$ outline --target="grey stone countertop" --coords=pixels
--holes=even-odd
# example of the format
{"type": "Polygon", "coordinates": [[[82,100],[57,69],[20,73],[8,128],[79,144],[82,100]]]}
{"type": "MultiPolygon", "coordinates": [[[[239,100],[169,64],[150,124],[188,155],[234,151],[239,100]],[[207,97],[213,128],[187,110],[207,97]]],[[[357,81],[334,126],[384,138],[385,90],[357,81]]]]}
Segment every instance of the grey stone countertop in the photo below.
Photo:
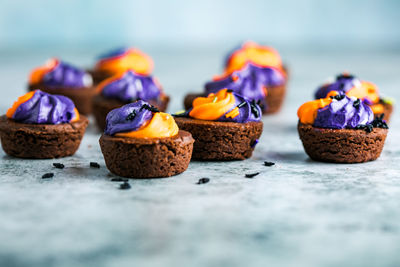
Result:
{"type": "MultiPolygon", "coordinates": [[[[98,143],[100,134],[91,123],[76,155],[67,158],[52,160],[27,160],[8,157],[0,149],[0,266],[231,266],[400,266],[400,124],[397,108],[392,116],[389,133],[383,153],[377,161],[360,164],[330,164],[311,161],[304,152],[296,130],[297,119],[296,112],[300,104],[311,99],[314,89],[328,77],[348,69],[363,79],[375,82],[385,95],[400,99],[400,53],[383,51],[345,53],[333,52],[287,52],[282,53],[290,69],[291,78],[284,107],[279,114],[263,118],[264,132],[251,160],[229,162],[191,162],[187,171],[175,177],[164,179],[130,180],[131,190],[118,190],[119,183],[109,181],[113,176],[106,168],[98,143]],[[66,166],[64,170],[53,169],[52,162],[61,162],[66,166]],[[53,179],[40,179],[47,171],[56,173],[53,179]],[[209,177],[211,182],[201,185],[195,184],[202,177],[209,177]],[[91,161],[100,162],[100,169],[88,168],[91,161]],[[248,180],[244,175],[253,172],[261,172],[258,176],[248,180]],[[273,161],[277,165],[270,167],[262,166],[264,161],[273,161]]],[[[155,73],[172,99],[169,112],[180,110],[183,97],[188,91],[200,91],[202,84],[220,70],[222,56],[225,49],[207,51],[198,50],[149,51],[156,63],[155,73]]],[[[0,53],[0,110],[2,115],[16,98],[25,92],[26,78],[30,69],[44,61],[52,53],[46,52],[32,54],[28,52],[0,53]]],[[[54,54],[59,54],[69,61],[87,65],[96,53],[53,50],[54,54]]]]}

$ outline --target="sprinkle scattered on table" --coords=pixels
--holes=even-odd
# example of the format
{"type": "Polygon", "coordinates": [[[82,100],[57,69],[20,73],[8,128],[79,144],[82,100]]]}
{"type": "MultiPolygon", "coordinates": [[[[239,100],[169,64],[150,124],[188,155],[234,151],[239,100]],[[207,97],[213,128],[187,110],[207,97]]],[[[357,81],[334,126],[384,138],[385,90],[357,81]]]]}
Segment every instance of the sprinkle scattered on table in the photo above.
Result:
{"type": "Polygon", "coordinates": [[[264,161],[264,166],[272,166],[276,164],[274,162],[264,161]]]}
{"type": "Polygon", "coordinates": [[[64,164],[60,163],[53,163],[53,165],[55,168],[62,169],[65,167],[64,164]]]}
{"type": "Polygon", "coordinates": [[[121,184],[120,185],[119,189],[124,190],[130,189],[131,187],[131,185],[127,182],[125,181],[121,184]]]}
{"type": "Polygon", "coordinates": [[[42,177],[42,179],[48,179],[54,177],[54,173],[45,173],[42,177]]]}
{"type": "Polygon", "coordinates": [[[209,182],[211,180],[208,178],[202,178],[198,180],[197,184],[204,184],[209,182]]]}
{"type": "Polygon", "coordinates": [[[248,178],[252,178],[260,174],[258,173],[260,172],[256,172],[256,173],[245,174],[245,177],[248,178]]]}
{"type": "Polygon", "coordinates": [[[90,167],[93,168],[100,168],[100,165],[96,162],[90,162],[90,167]]]}

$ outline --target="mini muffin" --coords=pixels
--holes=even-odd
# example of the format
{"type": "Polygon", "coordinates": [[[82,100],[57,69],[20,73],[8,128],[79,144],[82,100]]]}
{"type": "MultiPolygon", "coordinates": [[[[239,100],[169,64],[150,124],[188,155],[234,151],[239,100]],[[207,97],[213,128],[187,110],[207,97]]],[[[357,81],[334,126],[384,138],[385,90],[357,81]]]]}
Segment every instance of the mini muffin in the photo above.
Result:
{"type": "Polygon", "coordinates": [[[59,95],[52,95],[39,90],[35,90],[21,96],[7,112],[6,115],[0,116],[0,136],[3,149],[8,155],[21,158],[47,159],[64,157],[73,155],[77,150],[88,124],[87,118],[79,114],[73,103],[69,98],[59,95]]]}
{"type": "Polygon", "coordinates": [[[199,96],[205,96],[211,93],[215,93],[224,88],[228,88],[241,95],[251,100],[259,101],[262,108],[263,114],[267,114],[276,113],[281,108],[286,92],[286,85],[288,79],[286,71],[282,64],[279,54],[274,49],[267,47],[258,45],[252,42],[247,42],[238,49],[231,53],[226,62],[225,73],[222,75],[205,84],[205,92],[201,94],[188,94],[184,101],[185,108],[189,109],[194,99],[199,96]]]}
{"type": "Polygon", "coordinates": [[[192,104],[192,108],[184,112],[175,114],[175,119],[180,129],[188,131],[192,134],[195,140],[193,158],[199,160],[242,160],[251,157],[253,150],[261,135],[263,127],[261,120],[261,110],[254,100],[250,101],[230,90],[224,89],[216,93],[212,93],[205,97],[199,97],[194,100],[192,104]]]}
{"type": "Polygon", "coordinates": [[[326,83],[318,88],[315,93],[315,99],[324,98],[331,92],[334,91],[338,92],[340,94],[344,94],[350,97],[354,97],[362,99],[366,104],[370,106],[376,118],[377,117],[382,117],[383,114],[383,120],[389,121],[391,114],[393,110],[393,103],[389,99],[385,99],[380,97],[378,87],[374,84],[370,82],[360,80],[354,76],[347,73],[344,73],[337,76],[335,81],[326,83]]]}
{"type": "Polygon", "coordinates": [[[164,112],[167,108],[169,102],[169,98],[163,91],[162,87],[154,77],[145,75],[141,75],[129,70],[124,73],[116,75],[105,80],[98,85],[96,89],[97,93],[93,100],[93,111],[98,127],[102,130],[104,130],[106,122],[106,117],[109,112],[114,109],[138,100],[143,100],[154,106],[159,110],[164,112]]]}
{"type": "Polygon", "coordinates": [[[194,140],[189,132],[180,130],[171,115],[160,112],[154,107],[140,99],[139,101],[125,105],[119,108],[113,110],[107,115],[106,126],[104,133],[101,137],[99,142],[104,156],[107,168],[113,173],[120,176],[131,178],[145,178],[168,177],[181,173],[186,170],[191,159],[194,140]]]}
{"type": "Polygon", "coordinates": [[[34,69],[31,73],[28,87],[29,91],[39,89],[50,94],[56,94],[63,95],[69,98],[73,101],[80,113],[87,115],[91,113],[91,102],[95,92],[91,75],[90,74],[67,63],[61,61],[55,58],[52,58],[43,66],[34,69]]]}
{"type": "Polygon", "coordinates": [[[299,135],[305,150],[309,157],[314,160],[319,161],[341,163],[357,163],[375,160],[380,156],[388,131],[388,127],[381,117],[374,118],[374,114],[369,106],[361,100],[354,97],[349,97],[344,95],[340,95],[336,92],[331,92],[327,98],[323,98],[305,103],[299,108],[298,113],[299,120],[298,127],[299,135]]]}
{"type": "Polygon", "coordinates": [[[109,77],[126,72],[128,70],[132,70],[136,73],[144,75],[150,75],[153,69],[153,62],[151,58],[146,54],[136,48],[121,48],[111,51],[100,56],[95,66],[91,72],[93,77],[96,84],[100,82],[109,77]]]}

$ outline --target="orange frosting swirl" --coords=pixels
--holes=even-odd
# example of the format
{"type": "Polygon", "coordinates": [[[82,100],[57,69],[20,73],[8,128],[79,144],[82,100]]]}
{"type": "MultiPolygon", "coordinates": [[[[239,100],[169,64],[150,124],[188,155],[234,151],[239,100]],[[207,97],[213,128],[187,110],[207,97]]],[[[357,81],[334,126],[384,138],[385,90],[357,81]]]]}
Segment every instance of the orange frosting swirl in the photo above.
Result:
{"type": "Polygon", "coordinates": [[[338,94],[337,92],[333,91],[331,92],[330,92],[326,98],[323,98],[307,102],[300,106],[297,112],[298,117],[301,123],[306,124],[313,124],[317,116],[317,114],[318,110],[328,105],[332,102],[332,98],[329,96],[333,96],[338,94]]]}
{"type": "Polygon", "coordinates": [[[350,89],[350,90],[345,93],[349,97],[354,97],[362,99],[366,98],[373,103],[378,103],[379,101],[379,97],[378,90],[376,85],[370,82],[365,81],[361,81],[361,83],[359,86],[355,86],[350,89]]]}
{"type": "Polygon", "coordinates": [[[115,136],[134,138],[156,138],[171,137],[177,135],[179,131],[179,129],[174,119],[170,114],[159,112],[153,114],[153,118],[147,123],[141,127],[137,130],[128,132],[124,132],[116,133],[115,136]]]}
{"type": "Polygon", "coordinates": [[[55,58],[51,58],[46,62],[44,66],[41,66],[36,68],[31,71],[29,79],[29,84],[37,84],[41,82],[43,78],[44,75],[52,70],[59,64],[59,60],[58,60],[55,58]]]}
{"type": "Polygon", "coordinates": [[[379,114],[384,113],[384,106],[382,104],[378,103],[379,104],[374,104],[369,107],[372,109],[372,110],[374,114],[379,114]]]}
{"type": "Polygon", "coordinates": [[[19,97],[18,98],[13,104],[12,107],[9,108],[6,113],[6,116],[11,119],[15,113],[17,109],[21,104],[26,102],[31,99],[36,92],[36,90],[32,91],[31,91],[19,97]]]}
{"type": "Polygon", "coordinates": [[[227,62],[225,72],[228,74],[241,69],[249,62],[263,67],[272,67],[280,69],[282,68],[282,62],[279,53],[274,49],[270,47],[259,45],[254,42],[248,41],[243,44],[241,48],[233,52],[229,58],[227,62]]]}
{"type": "Polygon", "coordinates": [[[197,119],[206,120],[216,120],[222,116],[234,107],[235,103],[235,98],[232,92],[228,92],[227,88],[217,92],[216,94],[212,93],[205,97],[199,97],[194,100],[192,104],[193,108],[190,112],[189,116],[197,119]]]}
{"type": "Polygon", "coordinates": [[[111,74],[117,74],[125,72],[132,69],[136,73],[144,75],[148,75],[152,72],[153,68],[153,62],[151,58],[146,54],[139,50],[135,48],[129,48],[124,52],[120,55],[113,56],[104,58],[97,62],[95,69],[99,71],[103,71],[107,72],[111,74]]]}

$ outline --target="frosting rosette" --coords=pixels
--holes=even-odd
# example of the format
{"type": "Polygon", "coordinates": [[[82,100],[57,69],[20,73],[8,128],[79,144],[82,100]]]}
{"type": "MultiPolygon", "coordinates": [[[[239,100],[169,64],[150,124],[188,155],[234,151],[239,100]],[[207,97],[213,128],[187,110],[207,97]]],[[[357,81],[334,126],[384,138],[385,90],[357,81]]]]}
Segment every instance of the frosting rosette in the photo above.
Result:
{"type": "Polygon", "coordinates": [[[254,121],[260,121],[261,117],[261,109],[255,101],[251,101],[244,97],[228,89],[224,89],[215,93],[211,93],[206,97],[199,97],[194,100],[192,104],[192,108],[180,114],[178,113],[174,115],[179,116],[191,117],[196,119],[226,122],[233,122],[244,123],[254,121]]]}
{"type": "Polygon", "coordinates": [[[128,104],[109,112],[106,119],[106,123],[105,134],[123,137],[140,138],[152,138],[171,137],[177,135],[179,130],[172,116],[166,113],[160,112],[154,107],[142,100],[140,100],[133,103],[128,104]]]}
{"type": "Polygon", "coordinates": [[[350,74],[344,73],[336,77],[335,81],[327,83],[321,86],[316,90],[315,95],[315,99],[321,98],[325,98],[330,92],[335,91],[341,94],[345,94],[350,97],[355,97],[364,100],[367,104],[371,105],[375,104],[379,102],[379,95],[377,86],[370,82],[363,81],[350,74]]]}
{"type": "Polygon", "coordinates": [[[272,67],[263,67],[249,63],[243,67],[243,68],[225,76],[215,78],[213,81],[206,83],[205,88],[206,94],[215,93],[224,88],[228,88],[234,91],[234,92],[251,100],[261,101],[264,106],[266,106],[265,99],[268,93],[268,87],[271,87],[281,85],[285,83],[285,74],[279,69],[272,67]]]}
{"type": "Polygon", "coordinates": [[[276,50],[271,47],[263,46],[251,41],[248,41],[243,43],[240,47],[236,49],[228,55],[225,65],[225,72],[228,74],[241,69],[248,63],[252,63],[259,66],[268,67],[272,67],[282,69],[282,62],[281,58],[279,54],[276,50]]]}
{"type": "Polygon", "coordinates": [[[40,90],[34,90],[20,97],[6,113],[7,117],[17,122],[31,124],[56,124],[67,123],[79,120],[79,113],[70,99],[61,95],[53,95],[43,92],[40,90]]]}
{"type": "Polygon", "coordinates": [[[99,71],[103,71],[112,74],[122,73],[128,70],[132,70],[139,74],[148,75],[152,72],[153,68],[153,62],[151,58],[146,54],[136,48],[119,48],[100,56],[98,62],[96,63],[95,70],[99,71]]]}
{"type": "Polygon", "coordinates": [[[162,92],[162,88],[155,78],[151,76],[144,75],[138,74],[131,70],[129,70],[121,74],[118,74],[107,79],[103,81],[99,84],[96,91],[106,98],[117,99],[123,102],[130,102],[137,99],[145,100],[146,101],[158,98],[162,92]]]}
{"type": "Polygon", "coordinates": [[[63,62],[55,58],[51,58],[53,59],[48,60],[44,66],[39,67],[35,69],[31,72],[30,77],[29,83],[32,85],[38,84],[42,84],[51,87],[74,88],[79,88],[90,87],[93,83],[91,75],[84,71],[78,68],[67,63],[63,62]]]}
{"type": "Polygon", "coordinates": [[[331,92],[328,97],[315,100],[304,103],[298,110],[297,114],[301,123],[306,124],[311,124],[315,127],[321,128],[340,129],[348,128],[353,129],[373,123],[374,115],[370,107],[360,99],[353,97],[349,97],[345,95],[341,95],[336,92],[331,92]]]}

